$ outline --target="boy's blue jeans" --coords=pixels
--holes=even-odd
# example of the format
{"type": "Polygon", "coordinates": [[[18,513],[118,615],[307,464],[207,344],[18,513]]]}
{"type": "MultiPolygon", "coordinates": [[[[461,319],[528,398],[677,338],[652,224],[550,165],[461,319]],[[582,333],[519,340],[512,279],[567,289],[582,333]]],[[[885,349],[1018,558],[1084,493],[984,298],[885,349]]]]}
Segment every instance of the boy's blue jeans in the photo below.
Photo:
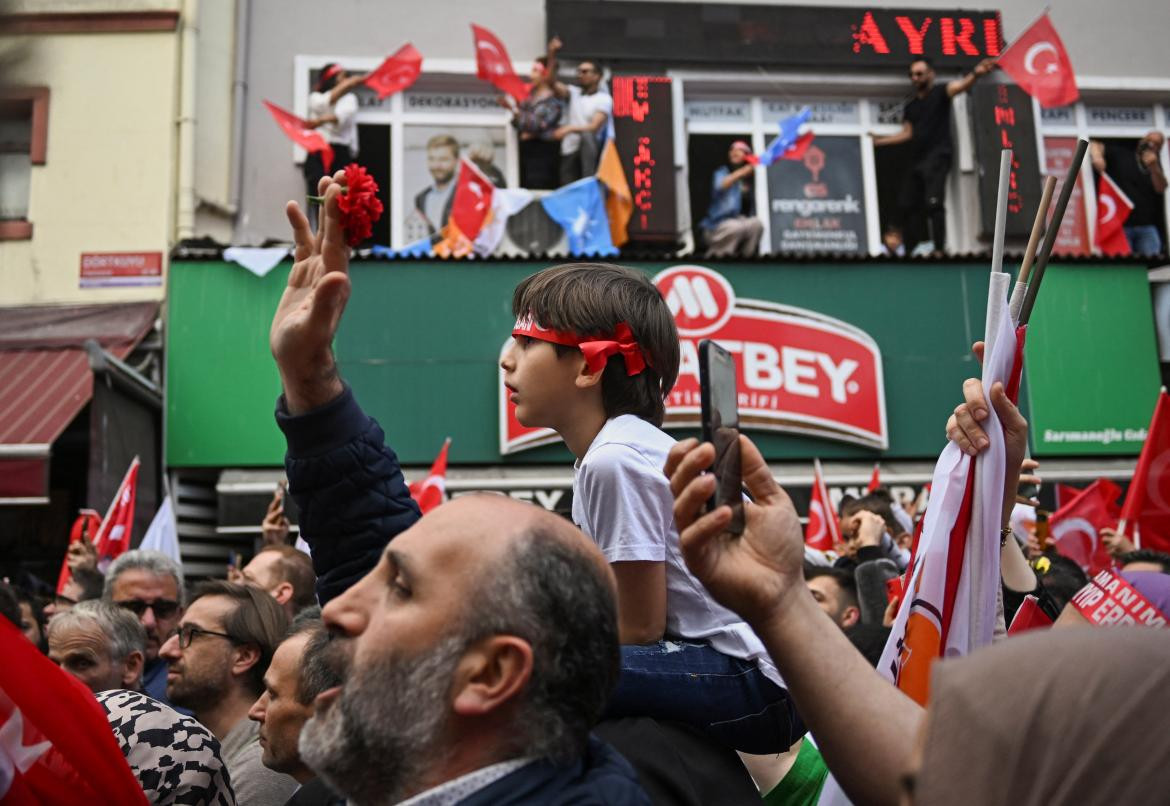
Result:
{"type": "Polygon", "coordinates": [[[621,675],[606,712],[606,717],[630,717],[639,716],[683,722],[699,728],[721,743],[748,753],[759,754],[785,752],[806,730],[795,710],[787,691],[765,677],[755,664],[723,654],[704,643],[663,640],[652,645],[621,645],[621,675]]]}

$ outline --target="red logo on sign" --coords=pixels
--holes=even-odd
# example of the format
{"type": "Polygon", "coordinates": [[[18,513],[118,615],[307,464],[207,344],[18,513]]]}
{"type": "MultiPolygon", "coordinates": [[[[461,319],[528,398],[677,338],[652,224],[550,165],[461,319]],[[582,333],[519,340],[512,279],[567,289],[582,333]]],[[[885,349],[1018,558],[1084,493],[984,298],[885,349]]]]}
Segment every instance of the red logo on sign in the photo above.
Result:
{"type": "MultiPolygon", "coordinates": [[[[795,432],[882,449],[889,447],[880,350],[868,334],[846,323],[815,312],[759,300],[737,299],[730,284],[722,275],[706,267],[686,265],[669,268],[653,278],[675,317],[680,336],[681,359],[678,381],[666,400],[666,426],[699,427],[698,339],[713,338],[736,357],[740,423],[745,429],[795,432]]],[[[558,441],[560,436],[548,428],[526,428],[517,422],[500,370],[500,453],[507,454],[558,441]]]]}

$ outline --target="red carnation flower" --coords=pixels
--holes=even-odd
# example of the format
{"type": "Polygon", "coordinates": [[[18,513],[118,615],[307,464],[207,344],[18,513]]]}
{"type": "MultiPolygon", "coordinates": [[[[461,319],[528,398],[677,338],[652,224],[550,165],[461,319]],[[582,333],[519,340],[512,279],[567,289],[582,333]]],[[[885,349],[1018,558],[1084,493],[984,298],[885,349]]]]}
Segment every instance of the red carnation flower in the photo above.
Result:
{"type": "Polygon", "coordinates": [[[383,206],[377,195],[379,188],[376,182],[363,167],[355,163],[351,163],[345,167],[345,189],[338,199],[338,204],[342,219],[342,224],[349,246],[356,247],[372,235],[372,224],[379,219],[383,212],[383,206]]]}

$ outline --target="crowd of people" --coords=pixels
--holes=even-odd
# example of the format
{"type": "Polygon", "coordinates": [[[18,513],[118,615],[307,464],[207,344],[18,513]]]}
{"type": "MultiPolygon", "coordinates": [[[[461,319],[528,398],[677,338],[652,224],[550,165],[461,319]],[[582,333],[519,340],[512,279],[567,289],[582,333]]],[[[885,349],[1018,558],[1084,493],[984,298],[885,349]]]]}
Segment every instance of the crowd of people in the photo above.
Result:
{"type": "MultiPolygon", "coordinates": [[[[714,447],[663,433],[664,399],[678,375],[680,355],[675,321],[658,292],[642,273],[607,264],[570,264],[539,271],[515,288],[513,341],[500,362],[520,423],[556,429],[576,458],[572,520],[500,495],[462,495],[422,518],[380,425],[364,413],[339,373],[330,347],[351,289],[338,204],[343,172],[320,182],[324,204],[319,237],[295,202],[289,205],[297,258],[271,327],[270,345],[283,387],[274,416],[287,442],[286,473],[310,555],[291,547],[281,488],[264,518],[264,546],[230,577],[186,585],[182,568],[157,551],[127,550],[101,574],[84,540],[69,549],[73,582],[51,603],[0,586],[0,611],[97,698],[133,773],[152,803],[282,804],[737,803],[831,803],[834,792],[859,802],[1076,803],[1149,802],[1160,798],[1167,740],[1157,721],[1167,702],[1170,637],[1155,627],[1060,628],[1088,621],[1068,603],[1089,580],[1032,533],[1008,540],[1011,504],[1035,467],[1023,458],[1028,427],[1003,390],[968,381],[946,432],[966,452],[977,455],[990,443],[981,425],[990,404],[999,416],[1007,449],[1001,616],[1007,621],[1026,594],[1036,595],[1058,615],[1055,629],[1005,639],[971,657],[937,662],[930,705],[922,709],[873,670],[899,603],[886,584],[906,572],[916,511],[882,490],[840,503],[841,542],[832,554],[806,547],[797,513],[751,440],[739,436],[739,459],[746,492],[741,534],[730,534],[731,507],[712,508],[714,447]]],[[[1133,549],[1113,533],[1119,574],[1160,613],[1170,613],[1170,556],[1133,549]]]]}

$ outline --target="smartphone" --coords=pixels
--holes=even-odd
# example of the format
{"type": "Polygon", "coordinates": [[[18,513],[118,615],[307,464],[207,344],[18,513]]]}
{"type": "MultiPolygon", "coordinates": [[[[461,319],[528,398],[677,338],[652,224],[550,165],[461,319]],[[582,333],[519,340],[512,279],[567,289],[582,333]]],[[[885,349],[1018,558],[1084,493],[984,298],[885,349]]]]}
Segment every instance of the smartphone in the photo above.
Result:
{"type": "Polygon", "coordinates": [[[732,534],[742,534],[744,526],[743,497],[740,461],[736,369],[733,355],[713,341],[705,339],[698,344],[701,405],[702,439],[715,445],[716,455],[712,469],[717,481],[715,493],[708,502],[708,512],[724,504],[732,507],[732,518],[726,530],[732,534]]]}
{"type": "Polygon", "coordinates": [[[229,551],[228,564],[236,569],[240,569],[241,565],[241,554],[237,551],[229,551]]]}

